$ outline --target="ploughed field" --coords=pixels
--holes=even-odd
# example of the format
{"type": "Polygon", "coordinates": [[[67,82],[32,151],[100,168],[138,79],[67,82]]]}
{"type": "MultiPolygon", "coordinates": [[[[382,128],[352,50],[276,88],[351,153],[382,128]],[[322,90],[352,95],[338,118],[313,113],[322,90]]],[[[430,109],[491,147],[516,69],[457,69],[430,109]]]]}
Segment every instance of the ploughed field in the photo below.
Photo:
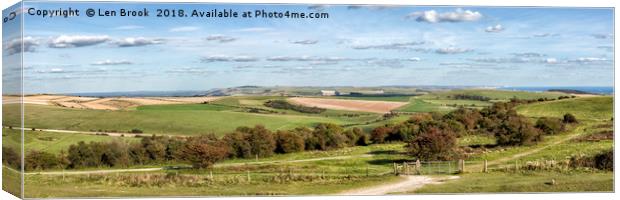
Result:
{"type": "Polygon", "coordinates": [[[378,113],[388,113],[393,110],[407,104],[407,102],[381,101],[360,100],[338,99],[316,98],[312,98],[295,97],[287,100],[296,104],[299,104],[310,107],[316,107],[328,109],[358,111],[378,113]]]}

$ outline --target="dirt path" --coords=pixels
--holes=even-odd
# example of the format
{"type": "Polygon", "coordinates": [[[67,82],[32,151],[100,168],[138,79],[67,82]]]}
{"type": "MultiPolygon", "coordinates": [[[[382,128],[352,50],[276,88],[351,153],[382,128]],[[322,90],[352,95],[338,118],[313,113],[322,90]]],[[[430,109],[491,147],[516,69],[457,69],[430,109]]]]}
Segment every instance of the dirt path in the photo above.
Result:
{"type": "Polygon", "coordinates": [[[341,195],[382,195],[398,193],[410,192],[414,190],[418,189],[427,184],[441,184],[447,180],[458,179],[458,176],[435,177],[425,176],[401,176],[401,179],[399,181],[376,186],[351,190],[338,194],[341,195]]]}
{"type": "MultiPolygon", "coordinates": [[[[126,169],[114,169],[96,170],[74,171],[57,171],[35,172],[29,172],[23,174],[27,175],[71,175],[94,174],[119,173],[122,172],[138,172],[157,171],[164,170],[164,167],[156,167],[154,168],[148,168],[126,169]]],[[[339,156],[329,157],[315,158],[292,160],[282,160],[268,161],[264,161],[241,163],[225,163],[215,164],[214,167],[220,167],[241,166],[246,165],[265,164],[288,163],[306,162],[328,160],[335,160],[355,158],[366,157],[370,157],[373,155],[367,154],[361,154],[363,155],[347,156],[339,156]]]]}
{"type": "Polygon", "coordinates": [[[488,162],[488,165],[492,165],[499,164],[514,160],[523,157],[533,154],[537,153],[543,150],[553,146],[558,145],[571,140],[580,136],[582,135],[580,134],[586,126],[580,126],[575,129],[572,134],[564,138],[560,139],[557,140],[543,146],[525,151],[520,153],[518,153],[508,157],[504,157],[499,159],[493,160],[488,162]]]}
{"type": "MultiPolygon", "coordinates": [[[[77,134],[98,135],[103,135],[113,137],[127,137],[152,136],[153,134],[142,133],[140,134],[133,133],[111,132],[104,132],[82,131],[66,130],[50,129],[34,129],[34,131],[40,131],[58,133],[68,133],[77,134]]],[[[157,136],[181,137],[190,137],[186,135],[182,135],[160,134],[154,134],[157,136]]],[[[31,128],[24,128],[12,127],[12,129],[22,130],[29,131],[33,131],[33,129],[31,128]]],[[[10,128],[8,127],[2,127],[5,128],[10,128]]]]}

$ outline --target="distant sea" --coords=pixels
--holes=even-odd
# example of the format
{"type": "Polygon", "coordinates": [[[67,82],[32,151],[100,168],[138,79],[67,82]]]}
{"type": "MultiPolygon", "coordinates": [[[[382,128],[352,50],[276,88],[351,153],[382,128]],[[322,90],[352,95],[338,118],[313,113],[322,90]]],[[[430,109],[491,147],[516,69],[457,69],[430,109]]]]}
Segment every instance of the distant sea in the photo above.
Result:
{"type": "Polygon", "coordinates": [[[538,92],[542,92],[554,89],[573,90],[577,90],[595,94],[613,94],[614,92],[614,88],[612,87],[598,86],[587,87],[589,86],[572,86],[550,87],[545,87],[542,86],[538,87],[500,87],[496,89],[505,90],[514,90],[521,91],[538,92]]]}

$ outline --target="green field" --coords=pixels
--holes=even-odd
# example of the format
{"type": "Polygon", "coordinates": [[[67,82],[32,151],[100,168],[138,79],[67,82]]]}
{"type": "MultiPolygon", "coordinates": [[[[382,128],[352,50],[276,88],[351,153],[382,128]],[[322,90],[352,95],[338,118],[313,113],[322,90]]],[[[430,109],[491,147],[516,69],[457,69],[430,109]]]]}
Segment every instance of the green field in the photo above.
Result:
{"type": "MultiPolygon", "coordinates": [[[[24,138],[25,152],[32,150],[45,151],[56,154],[62,150],[67,150],[70,145],[78,143],[79,141],[90,142],[96,142],[116,140],[129,141],[138,141],[140,138],[126,137],[113,137],[102,135],[91,135],[72,133],[62,133],[38,131],[24,131],[24,138]]],[[[2,140],[4,147],[10,147],[16,150],[20,150],[19,143],[21,137],[19,130],[9,129],[4,128],[2,140]]]]}
{"type": "Polygon", "coordinates": [[[443,106],[439,104],[435,104],[427,102],[421,99],[415,98],[411,98],[410,103],[404,106],[397,109],[398,111],[407,112],[448,112],[456,108],[448,106],[443,106]]]}
{"type": "Polygon", "coordinates": [[[408,102],[413,96],[326,96],[320,98],[329,98],[340,99],[355,100],[359,100],[378,101],[385,101],[404,102],[408,102]]]}
{"type": "Polygon", "coordinates": [[[587,120],[610,120],[613,116],[613,97],[607,96],[602,97],[586,97],[553,101],[530,104],[519,106],[517,107],[517,111],[521,114],[533,117],[556,117],[561,118],[564,114],[569,113],[575,115],[578,120],[582,119],[587,120]]]}
{"type": "MultiPolygon", "coordinates": [[[[362,124],[377,119],[378,115],[362,115],[355,117],[339,116],[340,111],[335,111],[330,115],[270,114],[263,114],[222,110],[222,106],[200,104],[196,105],[188,104],[184,105],[156,106],[141,107],[133,111],[116,111],[96,110],[74,109],[30,104],[25,107],[25,127],[32,128],[91,131],[102,130],[113,132],[125,132],[135,128],[143,130],[147,134],[165,134],[192,135],[212,133],[221,134],[234,130],[240,126],[252,126],[260,124],[270,129],[290,129],[301,126],[313,126],[319,123],[333,123],[343,125],[351,125],[362,124]]],[[[10,116],[3,118],[3,124],[8,126],[20,123],[10,119],[17,119],[10,116]]],[[[6,109],[19,105],[15,104],[7,104],[2,107],[6,109]]]]}
{"type": "Polygon", "coordinates": [[[539,192],[596,192],[601,191],[608,192],[613,191],[614,180],[612,172],[573,172],[563,173],[548,171],[540,172],[525,172],[521,173],[503,172],[495,172],[482,174],[478,173],[473,173],[461,175],[459,179],[440,184],[427,185],[422,188],[412,192],[419,194],[432,193],[492,193],[539,192]],[[550,184],[552,180],[555,180],[555,185],[550,184]]]}

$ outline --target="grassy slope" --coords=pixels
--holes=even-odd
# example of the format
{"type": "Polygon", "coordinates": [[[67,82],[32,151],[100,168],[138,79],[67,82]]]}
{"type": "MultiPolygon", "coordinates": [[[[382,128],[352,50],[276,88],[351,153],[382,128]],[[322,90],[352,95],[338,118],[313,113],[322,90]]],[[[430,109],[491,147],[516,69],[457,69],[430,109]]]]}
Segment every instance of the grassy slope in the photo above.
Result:
{"type": "MultiPolygon", "coordinates": [[[[254,159],[242,159],[225,161],[221,164],[246,163],[248,164],[224,167],[217,167],[212,170],[183,170],[178,173],[191,175],[206,176],[212,171],[218,182],[203,187],[181,187],[177,185],[150,186],[120,186],[113,181],[108,181],[117,174],[110,174],[108,178],[94,178],[89,180],[80,175],[73,176],[68,175],[65,181],[55,176],[30,175],[26,176],[26,191],[30,197],[72,197],[131,196],[151,196],[155,194],[163,196],[220,195],[263,195],[274,194],[281,195],[324,194],[337,193],[344,190],[382,184],[400,179],[399,177],[383,174],[391,171],[392,165],[391,160],[407,158],[406,156],[396,153],[402,151],[403,143],[396,143],[358,147],[351,147],[337,150],[302,152],[272,156],[267,158],[259,158],[259,162],[274,161],[270,163],[253,164],[254,159]],[[321,174],[328,176],[355,176],[350,179],[303,181],[291,181],[284,183],[276,183],[268,180],[283,172],[311,176],[321,174]],[[329,158],[335,156],[351,156],[345,159],[327,160],[319,160],[303,162],[274,162],[304,159],[314,159],[329,158]],[[235,180],[246,180],[247,171],[251,171],[252,182],[248,183],[244,181],[239,182],[235,180]],[[366,177],[366,169],[370,176],[366,177]],[[80,186],[80,191],[74,188],[80,186]]],[[[144,173],[134,172],[132,173],[123,173],[123,175],[139,175],[144,173]]],[[[150,172],[149,174],[162,174],[162,172],[150,172]]]]}
{"type": "MultiPolygon", "coordinates": [[[[91,135],[68,133],[54,133],[38,131],[25,131],[24,137],[25,141],[24,143],[26,152],[32,150],[47,151],[55,154],[62,150],[66,150],[70,145],[78,143],[80,141],[89,142],[93,141],[95,142],[116,140],[131,141],[138,141],[140,138],[120,137],[115,137],[91,135]]],[[[3,129],[3,136],[2,138],[3,146],[12,148],[16,150],[20,149],[19,144],[20,138],[20,134],[18,130],[3,129]]]]}
{"type": "Polygon", "coordinates": [[[609,120],[613,115],[613,97],[606,96],[602,97],[587,97],[561,100],[523,105],[516,108],[518,112],[524,115],[534,117],[561,117],[567,113],[571,113],[576,116],[578,120],[582,119],[591,120],[609,120]]]}
{"type": "MultiPolygon", "coordinates": [[[[28,127],[69,130],[105,130],[128,131],[134,128],[142,129],[146,134],[178,134],[191,135],[209,133],[215,133],[220,134],[231,131],[240,126],[252,126],[261,124],[271,129],[290,129],[300,126],[313,126],[319,123],[352,124],[358,124],[375,119],[377,115],[366,115],[359,117],[348,117],[312,115],[280,114],[258,114],[218,110],[222,107],[211,108],[215,105],[204,105],[175,105],[171,109],[167,108],[139,109],[135,111],[114,111],[74,109],[37,105],[26,105],[25,117],[26,121],[25,126],[28,127]],[[190,110],[184,106],[191,106],[190,110]]],[[[2,123],[6,125],[17,124],[11,117],[6,117],[2,123]]],[[[16,105],[2,105],[5,109],[16,105]]]]}
{"type": "Polygon", "coordinates": [[[547,171],[542,172],[512,173],[493,172],[485,174],[475,173],[465,174],[459,179],[436,185],[428,185],[414,192],[416,193],[482,193],[521,192],[575,192],[598,191],[613,191],[613,172],[580,172],[562,173],[547,171]],[[556,181],[556,185],[547,184],[553,179],[556,181]]]}

